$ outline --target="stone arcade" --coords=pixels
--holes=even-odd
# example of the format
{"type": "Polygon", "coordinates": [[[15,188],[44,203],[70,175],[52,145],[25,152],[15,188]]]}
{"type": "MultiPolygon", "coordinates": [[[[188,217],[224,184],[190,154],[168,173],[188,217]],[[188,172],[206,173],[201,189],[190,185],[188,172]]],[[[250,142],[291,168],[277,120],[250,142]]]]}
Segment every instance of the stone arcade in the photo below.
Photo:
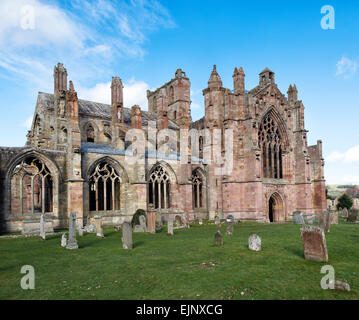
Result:
{"type": "Polygon", "coordinates": [[[96,215],[102,216],[103,225],[117,225],[130,220],[138,208],[147,211],[150,205],[155,209],[160,208],[165,221],[179,215],[185,221],[219,216],[225,218],[231,214],[235,219],[267,222],[290,221],[295,210],[304,213],[320,213],[326,209],[324,169],[321,140],[314,146],[307,146],[307,131],[304,125],[304,105],[297,97],[297,87],[290,85],[286,96],[280,92],[275,82],[274,73],[267,68],[260,73],[258,86],[249,91],[245,91],[245,75],[242,68],[235,68],[233,76],[234,90],[223,88],[221,79],[214,66],[208,82],[208,87],[203,90],[205,110],[205,116],[194,123],[191,118],[190,80],[180,68],[175,73],[174,78],[153,92],[147,91],[148,112],[135,105],[130,110],[124,107],[123,85],[120,77],[113,77],[111,87],[111,105],[78,99],[73,83],[67,80],[67,71],[60,62],[54,69],[54,93],[39,92],[31,129],[28,133],[26,146],[13,148],[5,147],[0,148],[0,224],[2,232],[21,231],[25,220],[39,220],[42,213],[52,220],[54,228],[68,227],[69,212],[76,212],[77,228],[82,227],[96,215]],[[233,171],[220,175],[221,165],[204,161],[203,153],[210,147],[223,148],[223,143],[201,133],[207,131],[233,129],[233,171]],[[125,163],[125,151],[136,139],[127,139],[126,134],[131,129],[143,129],[147,140],[144,162],[125,163]],[[166,135],[162,129],[170,129],[178,135],[182,129],[197,129],[197,137],[178,142],[166,135]],[[179,159],[182,142],[190,152],[198,146],[198,156],[187,156],[185,163],[179,159]],[[154,124],[159,135],[150,136],[149,127],[154,124]],[[150,152],[149,146],[161,152],[150,152]]]}

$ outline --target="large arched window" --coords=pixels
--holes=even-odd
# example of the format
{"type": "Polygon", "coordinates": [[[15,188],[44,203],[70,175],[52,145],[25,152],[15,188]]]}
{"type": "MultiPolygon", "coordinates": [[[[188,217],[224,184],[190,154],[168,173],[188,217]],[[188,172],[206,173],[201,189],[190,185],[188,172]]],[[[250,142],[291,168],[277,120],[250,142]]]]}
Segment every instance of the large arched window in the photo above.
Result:
{"type": "Polygon", "coordinates": [[[53,211],[53,180],[49,170],[41,160],[33,156],[29,156],[16,165],[11,176],[11,212],[15,214],[29,214],[51,212],[53,211]]]}
{"type": "Polygon", "coordinates": [[[272,117],[269,112],[263,120],[259,128],[258,137],[259,148],[261,149],[262,159],[262,171],[263,177],[267,178],[282,179],[283,177],[283,167],[282,163],[283,149],[282,139],[279,128],[276,122],[272,117]]]}
{"type": "Polygon", "coordinates": [[[120,176],[112,166],[105,161],[98,163],[91,173],[89,181],[90,185],[90,211],[112,211],[120,209],[120,176]]]}
{"type": "Polygon", "coordinates": [[[192,178],[191,176],[192,184],[192,195],[193,199],[192,204],[193,202],[193,208],[196,209],[203,208],[203,181],[202,177],[199,173],[198,170],[196,170],[192,172],[192,178]]]}
{"type": "Polygon", "coordinates": [[[165,209],[170,208],[170,178],[166,170],[162,166],[158,165],[151,172],[149,176],[149,203],[154,205],[155,208],[161,208],[165,209]]]}

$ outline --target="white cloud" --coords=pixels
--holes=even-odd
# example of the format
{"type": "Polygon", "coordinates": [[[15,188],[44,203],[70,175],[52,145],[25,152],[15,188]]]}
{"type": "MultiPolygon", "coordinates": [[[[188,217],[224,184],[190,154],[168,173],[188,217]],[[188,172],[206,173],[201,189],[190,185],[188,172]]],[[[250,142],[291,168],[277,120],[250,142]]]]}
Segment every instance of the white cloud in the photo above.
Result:
{"type": "Polygon", "coordinates": [[[330,154],[326,159],[326,161],[331,162],[337,162],[350,163],[354,163],[358,162],[359,164],[359,145],[355,146],[342,153],[336,151],[330,154]]]}
{"type": "Polygon", "coordinates": [[[337,62],[336,66],[337,70],[336,75],[339,76],[343,77],[345,79],[349,78],[354,75],[355,75],[358,69],[358,63],[356,60],[352,60],[344,56],[337,62]]]}
{"type": "Polygon", "coordinates": [[[28,130],[30,130],[32,125],[33,117],[34,116],[29,116],[31,117],[27,118],[23,124],[28,130]]]}
{"type": "MultiPolygon", "coordinates": [[[[131,79],[126,83],[124,83],[124,87],[123,91],[124,97],[124,107],[130,108],[136,104],[140,106],[142,110],[148,110],[147,101],[147,95],[146,91],[149,90],[149,86],[146,82],[142,81],[136,81],[135,79],[131,79]]],[[[106,83],[100,83],[96,84],[93,88],[81,88],[77,89],[79,98],[92,101],[108,104],[111,104],[111,82],[106,83]]]]}

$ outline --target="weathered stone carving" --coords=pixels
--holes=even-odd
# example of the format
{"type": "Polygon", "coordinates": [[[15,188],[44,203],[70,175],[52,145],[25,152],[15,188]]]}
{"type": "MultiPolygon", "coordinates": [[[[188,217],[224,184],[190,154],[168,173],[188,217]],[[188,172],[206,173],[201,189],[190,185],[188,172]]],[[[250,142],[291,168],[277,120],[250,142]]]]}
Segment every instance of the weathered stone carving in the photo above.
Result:
{"type": "Polygon", "coordinates": [[[328,261],[328,256],[326,244],[325,234],[323,229],[319,227],[313,226],[305,226],[300,229],[301,230],[301,234],[304,251],[304,255],[306,260],[318,261],[319,262],[323,261],[326,262],[328,261]]]}

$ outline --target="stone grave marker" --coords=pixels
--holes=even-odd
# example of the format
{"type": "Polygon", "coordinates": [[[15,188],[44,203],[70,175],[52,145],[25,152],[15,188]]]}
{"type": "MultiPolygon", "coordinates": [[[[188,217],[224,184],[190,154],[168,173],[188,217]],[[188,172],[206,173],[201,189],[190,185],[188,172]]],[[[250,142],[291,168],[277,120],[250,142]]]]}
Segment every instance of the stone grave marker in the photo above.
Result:
{"type": "Polygon", "coordinates": [[[226,234],[228,235],[232,235],[233,233],[233,228],[234,230],[233,225],[232,223],[231,223],[227,225],[226,234]]]}
{"type": "Polygon", "coordinates": [[[146,217],[144,215],[140,215],[139,218],[139,223],[140,223],[139,225],[135,225],[134,232],[147,232],[146,217]]]}
{"type": "Polygon", "coordinates": [[[307,214],[303,215],[303,217],[305,224],[310,224],[311,226],[314,222],[314,214],[307,214]]]}
{"type": "Polygon", "coordinates": [[[200,219],[198,221],[199,225],[203,225],[203,221],[202,218],[198,218],[200,219]]]}
{"type": "Polygon", "coordinates": [[[358,211],[359,210],[351,209],[349,212],[347,221],[353,223],[355,223],[357,221],[358,211]]]}
{"type": "Polygon", "coordinates": [[[81,236],[82,237],[84,232],[84,228],[80,227],[79,226],[78,231],[79,236],[81,236]]]}
{"type": "Polygon", "coordinates": [[[122,226],[122,241],[123,249],[130,250],[133,248],[132,235],[132,227],[131,223],[127,222],[124,222],[122,226]]]}
{"type": "Polygon", "coordinates": [[[96,215],[94,216],[95,222],[96,232],[96,236],[99,238],[104,238],[103,230],[102,225],[102,217],[100,215],[96,215]]]}
{"type": "Polygon", "coordinates": [[[61,246],[65,248],[67,245],[67,240],[66,233],[63,233],[61,239],[61,246]]]}
{"type": "Polygon", "coordinates": [[[167,227],[168,231],[167,233],[170,235],[174,235],[173,228],[173,221],[172,219],[168,219],[167,223],[167,227]]]}
{"type": "Polygon", "coordinates": [[[323,212],[319,214],[319,219],[318,226],[324,230],[324,232],[329,232],[330,230],[330,212],[326,211],[328,212],[323,212]]]}
{"type": "Polygon", "coordinates": [[[215,224],[218,226],[220,226],[221,223],[220,218],[218,215],[215,217],[215,224]]]}
{"type": "Polygon", "coordinates": [[[254,234],[250,236],[248,240],[248,246],[250,250],[257,251],[261,251],[261,238],[256,234],[254,234]]]}
{"type": "Polygon", "coordinates": [[[222,246],[223,244],[223,237],[222,233],[218,230],[215,234],[215,245],[218,246],[222,246]]]}
{"type": "Polygon", "coordinates": [[[180,216],[178,215],[176,215],[175,218],[175,226],[177,227],[181,227],[182,225],[182,220],[180,216]]]}
{"type": "Polygon", "coordinates": [[[328,256],[326,244],[325,234],[323,229],[319,227],[315,226],[305,226],[300,229],[301,231],[301,235],[303,246],[305,259],[308,260],[320,262],[328,262],[328,256]]]}
{"type": "Polygon", "coordinates": [[[338,223],[338,212],[336,211],[332,212],[331,211],[330,218],[330,224],[333,225],[337,225],[338,223]]]}
{"type": "Polygon", "coordinates": [[[346,208],[345,207],[342,211],[342,217],[345,221],[348,217],[348,209],[346,208]]]}
{"type": "Polygon", "coordinates": [[[235,222],[234,216],[232,215],[228,215],[226,219],[227,224],[228,223],[230,223],[234,224],[235,222]]]}
{"type": "Polygon", "coordinates": [[[304,221],[302,213],[300,211],[296,211],[293,213],[292,220],[294,224],[304,224],[304,221]]]}
{"type": "Polygon", "coordinates": [[[147,213],[147,232],[153,234],[157,233],[156,232],[156,212],[152,204],[150,204],[149,207],[149,209],[147,213]]]}
{"type": "Polygon", "coordinates": [[[78,249],[78,246],[76,238],[76,212],[72,212],[70,213],[69,222],[69,237],[68,242],[66,248],[69,249],[78,249]]]}

